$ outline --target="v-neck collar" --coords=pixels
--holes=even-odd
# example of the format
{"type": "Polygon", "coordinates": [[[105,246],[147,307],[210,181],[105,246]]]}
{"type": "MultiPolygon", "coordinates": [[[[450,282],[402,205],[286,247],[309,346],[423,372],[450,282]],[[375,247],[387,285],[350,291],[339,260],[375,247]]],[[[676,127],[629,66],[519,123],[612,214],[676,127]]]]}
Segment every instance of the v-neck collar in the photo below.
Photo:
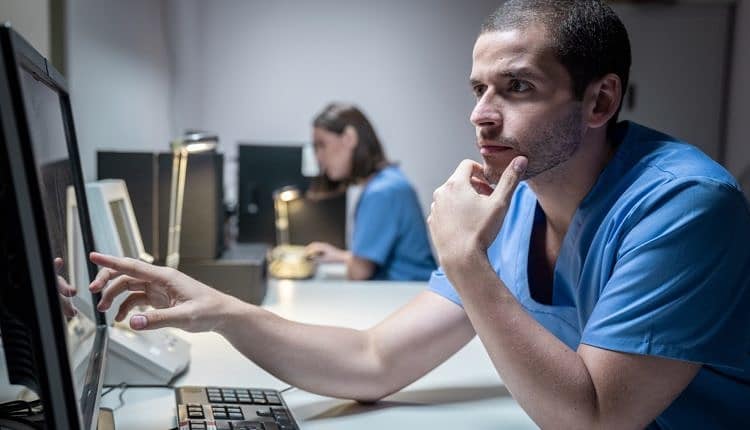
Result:
{"type": "Polygon", "coordinates": [[[628,121],[619,124],[615,139],[622,139],[617,149],[575,211],[568,228],[563,238],[553,270],[552,300],[550,304],[542,304],[531,297],[528,273],[532,231],[540,215],[545,223],[546,218],[535,193],[527,184],[526,198],[530,199],[525,205],[524,219],[532,219],[531,223],[525,223],[525,227],[519,242],[518,258],[516,266],[517,291],[518,297],[524,301],[526,306],[540,310],[564,307],[574,307],[576,283],[580,275],[581,265],[577,253],[580,248],[581,229],[589,216],[591,209],[598,197],[612,180],[618,169],[614,166],[620,163],[629,134],[636,131],[628,121]]]}

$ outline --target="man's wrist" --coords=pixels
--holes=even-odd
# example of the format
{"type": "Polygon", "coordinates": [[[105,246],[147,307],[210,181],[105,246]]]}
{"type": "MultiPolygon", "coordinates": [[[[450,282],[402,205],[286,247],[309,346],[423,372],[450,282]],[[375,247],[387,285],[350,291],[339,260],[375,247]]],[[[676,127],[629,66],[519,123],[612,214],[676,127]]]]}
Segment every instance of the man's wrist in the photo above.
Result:
{"type": "Polygon", "coordinates": [[[232,330],[242,326],[242,324],[238,324],[238,318],[242,315],[247,315],[252,312],[253,307],[242,301],[232,296],[222,293],[222,299],[220,305],[219,305],[213,330],[214,331],[226,337],[229,333],[232,330]]]}
{"type": "Polygon", "coordinates": [[[487,256],[486,250],[483,250],[476,247],[463,252],[453,254],[448,258],[441,260],[441,265],[444,272],[451,282],[459,282],[477,274],[478,270],[484,267],[492,269],[487,256]]]}

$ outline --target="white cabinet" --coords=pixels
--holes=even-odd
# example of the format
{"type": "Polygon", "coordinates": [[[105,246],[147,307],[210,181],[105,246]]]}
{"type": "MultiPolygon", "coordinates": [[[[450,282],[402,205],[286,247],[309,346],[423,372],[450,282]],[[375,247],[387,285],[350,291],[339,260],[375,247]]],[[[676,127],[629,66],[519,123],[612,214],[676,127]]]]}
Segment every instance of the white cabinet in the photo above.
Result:
{"type": "Polygon", "coordinates": [[[713,3],[656,5],[617,4],[613,6],[625,25],[630,35],[633,57],[631,73],[632,94],[626,96],[621,115],[621,119],[630,119],[672,135],[697,146],[716,160],[721,162],[724,121],[728,51],[730,39],[732,9],[726,1],[713,3]]]}

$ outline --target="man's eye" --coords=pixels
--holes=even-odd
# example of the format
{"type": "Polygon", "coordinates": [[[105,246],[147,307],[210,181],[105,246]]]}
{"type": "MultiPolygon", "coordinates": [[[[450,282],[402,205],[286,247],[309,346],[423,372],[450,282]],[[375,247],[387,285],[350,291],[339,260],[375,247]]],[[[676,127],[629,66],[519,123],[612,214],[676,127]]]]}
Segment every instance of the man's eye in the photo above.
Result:
{"type": "Polygon", "coordinates": [[[531,89],[531,85],[527,82],[522,80],[519,80],[515,79],[510,82],[509,90],[513,92],[525,92],[531,89]]]}
{"type": "Polygon", "coordinates": [[[479,98],[483,95],[486,90],[486,86],[482,85],[477,85],[473,87],[473,92],[476,97],[479,98]]]}

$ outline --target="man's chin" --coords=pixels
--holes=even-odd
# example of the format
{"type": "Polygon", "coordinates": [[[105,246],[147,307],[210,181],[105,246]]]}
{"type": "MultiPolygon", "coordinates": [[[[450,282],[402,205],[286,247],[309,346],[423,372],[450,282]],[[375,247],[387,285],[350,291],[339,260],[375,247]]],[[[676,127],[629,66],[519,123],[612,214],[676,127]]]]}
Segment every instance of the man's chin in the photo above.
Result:
{"type": "Polygon", "coordinates": [[[490,184],[496,185],[499,181],[503,173],[507,166],[507,164],[501,166],[497,165],[491,165],[485,162],[483,166],[483,172],[485,177],[490,184]]]}

